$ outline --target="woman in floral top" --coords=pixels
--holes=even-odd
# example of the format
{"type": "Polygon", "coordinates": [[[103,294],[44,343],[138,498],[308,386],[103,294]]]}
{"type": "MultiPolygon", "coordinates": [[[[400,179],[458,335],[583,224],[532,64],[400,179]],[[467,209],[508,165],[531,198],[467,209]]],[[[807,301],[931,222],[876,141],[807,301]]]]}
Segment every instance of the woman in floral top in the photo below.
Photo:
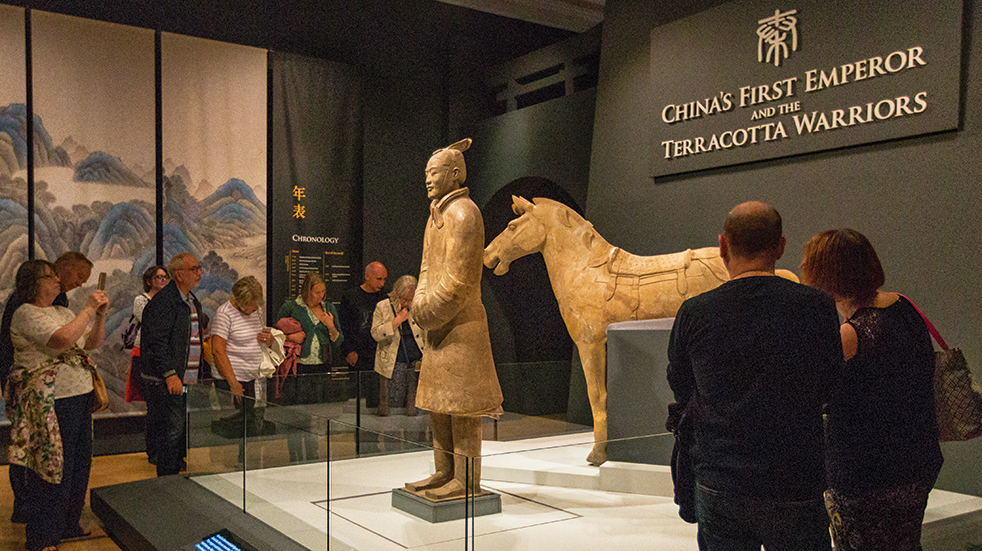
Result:
{"type": "Polygon", "coordinates": [[[11,426],[10,463],[27,467],[25,488],[28,500],[27,508],[26,547],[30,550],[53,551],[60,540],[86,535],[79,523],[87,489],[92,453],[92,366],[84,351],[101,347],[105,336],[105,316],[109,301],[105,292],[97,290],[90,295],[85,306],[78,315],[66,308],[52,305],[60,291],[60,283],[52,264],[43,260],[30,260],[21,265],[16,274],[15,292],[25,303],[14,312],[11,324],[11,337],[14,347],[14,362],[8,383],[7,405],[11,426]]]}

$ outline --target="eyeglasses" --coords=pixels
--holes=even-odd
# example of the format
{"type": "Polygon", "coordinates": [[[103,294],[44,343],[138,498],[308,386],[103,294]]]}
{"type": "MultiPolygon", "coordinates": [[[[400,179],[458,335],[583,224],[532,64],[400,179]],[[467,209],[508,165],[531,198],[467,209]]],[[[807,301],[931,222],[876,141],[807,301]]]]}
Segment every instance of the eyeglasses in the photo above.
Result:
{"type": "Polygon", "coordinates": [[[179,271],[195,271],[200,272],[202,271],[200,265],[179,269],[179,271]]]}

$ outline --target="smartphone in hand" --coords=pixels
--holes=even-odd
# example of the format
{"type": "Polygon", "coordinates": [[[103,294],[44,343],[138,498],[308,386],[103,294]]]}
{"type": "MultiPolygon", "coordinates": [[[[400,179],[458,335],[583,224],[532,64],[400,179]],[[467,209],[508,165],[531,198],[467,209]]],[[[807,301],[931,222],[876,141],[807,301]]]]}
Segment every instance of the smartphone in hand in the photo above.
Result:
{"type": "Polygon", "coordinates": [[[105,290],[106,281],[107,275],[105,272],[100,272],[98,280],[98,289],[101,290],[105,290]]]}

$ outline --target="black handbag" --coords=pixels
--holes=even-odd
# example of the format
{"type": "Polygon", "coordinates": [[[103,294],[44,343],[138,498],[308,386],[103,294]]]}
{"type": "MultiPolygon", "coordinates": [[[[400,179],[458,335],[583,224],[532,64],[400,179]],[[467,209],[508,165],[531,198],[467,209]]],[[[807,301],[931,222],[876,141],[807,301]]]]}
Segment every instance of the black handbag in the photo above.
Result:
{"type": "Polygon", "coordinates": [[[131,315],[128,321],[127,325],[122,334],[122,343],[121,350],[129,350],[134,349],[136,337],[139,333],[141,326],[141,322],[137,320],[135,316],[131,315]]]}

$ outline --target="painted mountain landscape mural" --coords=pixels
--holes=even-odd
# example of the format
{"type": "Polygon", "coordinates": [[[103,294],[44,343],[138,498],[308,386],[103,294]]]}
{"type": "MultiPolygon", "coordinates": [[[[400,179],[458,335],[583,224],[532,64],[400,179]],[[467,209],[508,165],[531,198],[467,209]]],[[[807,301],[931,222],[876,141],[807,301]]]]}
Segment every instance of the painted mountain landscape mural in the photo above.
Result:
{"type": "MultiPolygon", "coordinates": [[[[113,412],[141,408],[143,403],[127,404],[122,400],[129,363],[129,351],[120,350],[120,334],[131,313],[133,298],[142,291],[142,273],[156,262],[155,243],[155,172],[138,166],[130,167],[111,152],[91,150],[70,136],[50,136],[39,113],[34,115],[35,179],[35,257],[54,261],[61,253],[71,250],[82,252],[94,263],[92,282],[69,294],[71,306],[76,309],[93,289],[99,272],[106,272],[111,309],[107,324],[107,344],[93,356],[110,389],[113,412]]],[[[265,281],[266,206],[246,181],[235,177],[214,188],[203,179],[190,186],[198,193],[209,192],[199,198],[188,190],[194,176],[184,166],[169,159],[164,163],[163,256],[165,261],[178,252],[189,252],[199,258],[203,271],[201,285],[195,291],[208,315],[229,298],[232,284],[242,275],[254,275],[265,281]]],[[[13,288],[16,269],[27,257],[27,137],[26,110],[23,104],[0,106],[0,303],[5,302],[13,288]]]]}

